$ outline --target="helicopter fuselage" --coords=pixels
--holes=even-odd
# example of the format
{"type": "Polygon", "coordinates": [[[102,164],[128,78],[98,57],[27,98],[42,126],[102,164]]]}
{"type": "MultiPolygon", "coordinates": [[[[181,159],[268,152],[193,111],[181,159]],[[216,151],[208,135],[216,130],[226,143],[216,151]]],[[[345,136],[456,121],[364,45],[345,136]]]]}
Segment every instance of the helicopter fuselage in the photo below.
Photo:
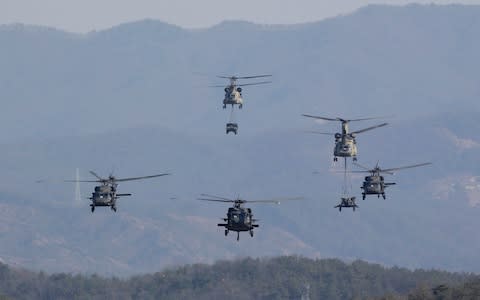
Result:
{"type": "Polygon", "coordinates": [[[373,175],[369,176],[365,176],[363,184],[361,188],[363,190],[362,195],[364,200],[366,195],[376,195],[380,198],[380,194],[384,199],[386,198],[385,193],[386,186],[387,187],[391,185],[393,185],[396,183],[385,183],[384,178],[383,176],[377,175],[373,175]]]}
{"type": "Polygon", "coordinates": [[[225,237],[231,231],[237,232],[237,242],[239,239],[239,233],[242,232],[249,231],[252,238],[253,236],[253,229],[260,226],[258,224],[254,224],[255,220],[254,221],[252,212],[250,208],[244,208],[239,206],[235,206],[228,209],[227,216],[228,217],[223,220],[227,223],[219,224],[217,225],[225,228],[225,237]]]}
{"type": "Polygon", "coordinates": [[[126,196],[131,196],[131,194],[117,194],[116,188],[116,184],[103,184],[105,185],[96,186],[90,198],[92,202],[90,205],[92,213],[94,212],[96,206],[106,206],[111,207],[112,210],[116,212],[117,208],[116,207],[116,201],[119,197],[126,196]]]}
{"type": "Polygon", "coordinates": [[[230,85],[225,88],[225,96],[223,102],[223,108],[225,109],[227,105],[238,105],[240,109],[243,107],[242,90],[242,88],[234,85],[230,85]]]}
{"type": "Polygon", "coordinates": [[[109,185],[102,185],[100,186],[96,186],[92,195],[91,199],[94,206],[113,206],[115,203],[115,196],[116,192],[114,187],[109,185]]]}
{"type": "Polygon", "coordinates": [[[223,226],[227,229],[231,231],[241,232],[242,231],[249,231],[258,226],[257,224],[253,224],[253,216],[252,212],[250,208],[239,208],[231,207],[228,211],[226,221],[227,223],[223,225],[218,226],[223,226]]]}
{"type": "Polygon", "coordinates": [[[334,150],[334,157],[352,157],[356,158],[357,154],[357,148],[355,139],[348,136],[344,136],[341,138],[337,138],[334,150]]]}

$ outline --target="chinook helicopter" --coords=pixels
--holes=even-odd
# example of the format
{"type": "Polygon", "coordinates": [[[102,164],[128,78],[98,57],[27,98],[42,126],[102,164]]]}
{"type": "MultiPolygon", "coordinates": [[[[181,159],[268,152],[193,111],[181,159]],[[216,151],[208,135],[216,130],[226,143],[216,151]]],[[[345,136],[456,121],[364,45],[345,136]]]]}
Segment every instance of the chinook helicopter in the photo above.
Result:
{"type": "Polygon", "coordinates": [[[240,77],[234,76],[216,76],[219,78],[229,79],[230,83],[226,87],[223,85],[214,85],[209,87],[224,87],[225,95],[223,102],[223,108],[225,109],[227,105],[238,105],[241,110],[243,106],[242,90],[242,86],[258,85],[271,83],[271,81],[265,81],[249,83],[242,84],[238,84],[236,80],[243,79],[250,79],[257,78],[270,77],[273,75],[256,75],[254,76],[244,76],[240,77]]]}
{"type": "Polygon", "coordinates": [[[229,207],[227,214],[227,218],[223,218],[224,223],[218,224],[219,227],[224,227],[225,231],[224,232],[226,237],[228,235],[229,231],[233,231],[237,232],[237,242],[239,239],[239,233],[245,231],[249,231],[251,238],[254,234],[253,229],[259,227],[259,225],[255,223],[259,220],[253,218],[253,214],[251,209],[243,207],[243,204],[248,203],[267,203],[280,204],[281,201],[292,200],[299,200],[303,199],[302,197],[290,198],[275,199],[263,200],[244,200],[239,198],[235,199],[231,199],[212,195],[205,194],[201,194],[202,198],[198,198],[198,200],[207,201],[218,202],[233,203],[233,207],[229,207]]]}
{"type": "Polygon", "coordinates": [[[342,124],[342,133],[329,133],[313,131],[309,131],[311,133],[329,135],[335,136],[334,161],[338,161],[338,157],[352,157],[354,162],[357,160],[357,156],[356,135],[367,131],[388,125],[388,123],[384,123],[356,131],[350,132],[348,126],[349,122],[358,121],[370,120],[379,118],[372,118],[350,119],[350,120],[337,117],[338,118],[329,118],[317,116],[302,114],[302,116],[329,121],[340,121],[342,124]]]}
{"type": "Polygon", "coordinates": [[[412,168],[429,165],[431,164],[429,161],[428,163],[424,163],[407,166],[399,167],[397,168],[381,169],[378,164],[372,170],[357,163],[355,165],[365,170],[360,171],[350,171],[356,173],[370,173],[371,175],[364,178],[363,184],[361,188],[363,190],[362,194],[362,198],[364,201],[367,195],[377,195],[378,199],[381,195],[386,200],[385,189],[389,186],[397,184],[393,182],[385,182],[383,176],[381,176],[381,173],[389,174],[390,175],[394,175],[394,171],[412,168]]]}
{"type": "Polygon", "coordinates": [[[101,185],[95,187],[91,197],[89,198],[92,202],[90,205],[92,214],[94,211],[96,206],[108,206],[115,212],[117,211],[116,200],[121,197],[128,196],[132,195],[128,193],[121,194],[117,193],[117,182],[131,181],[157,177],[168,175],[172,175],[169,173],[165,173],[161,174],[138,177],[124,178],[117,178],[111,175],[107,178],[103,178],[98,175],[92,171],[88,172],[97,178],[97,180],[67,180],[67,182],[88,182],[101,183],[101,185]]]}

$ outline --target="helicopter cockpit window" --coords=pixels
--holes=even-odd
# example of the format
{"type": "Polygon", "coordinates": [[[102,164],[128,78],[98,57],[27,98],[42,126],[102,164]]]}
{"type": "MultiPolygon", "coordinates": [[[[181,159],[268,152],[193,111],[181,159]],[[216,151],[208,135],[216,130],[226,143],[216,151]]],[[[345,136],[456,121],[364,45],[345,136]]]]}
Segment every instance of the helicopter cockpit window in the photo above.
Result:
{"type": "Polygon", "coordinates": [[[239,215],[237,214],[233,214],[232,216],[233,222],[238,223],[240,219],[239,215]]]}

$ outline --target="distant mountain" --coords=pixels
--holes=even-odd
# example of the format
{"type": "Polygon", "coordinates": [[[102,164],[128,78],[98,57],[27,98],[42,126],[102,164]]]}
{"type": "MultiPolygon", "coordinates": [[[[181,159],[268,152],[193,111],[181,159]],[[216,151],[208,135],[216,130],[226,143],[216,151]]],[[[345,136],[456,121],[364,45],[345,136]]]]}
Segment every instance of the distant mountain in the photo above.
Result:
{"type": "MultiPolygon", "coordinates": [[[[0,113],[1,158],[0,187],[0,259],[9,264],[38,270],[126,275],[155,271],[166,266],[238,257],[295,254],[316,257],[358,258],[383,264],[480,272],[477,251],[480,245],[478,234],[479,175],[478,102],[480,6],[409,5],[404,7],[368,6],[350,15],[315,23],[287,26],[271,26],[229,21],[207,29],[187,30],[151,19],[83,35],[65,33],[53,29],[16,24],[0,26],[0,97],[4,104],[0,113]],[[400,172],[390,179],[399,184],[387,190],[387,200],[367,198],[355,213],[334,210],[342,190],[341,165],[332,166],[333,137],[306,134],[302,131],[314,129],[335,133],[340,124],[320,123],[301,117],[302,112],[330,116],[385,116],[390,125],[358,136],[360,164],[394,167],[420,162],[433,161],[432,166],[400,172]],[[73,179],[78,166],[84,179],[92,169],[103,175],[135,176],[171,170],[174,175],[142,182],[120,184],[120,192],[132,192],[134,196],[120,201],[118,214],[100,209],[91,215],[87,203],[74,203],[74,186],[62,180],[73,179]],[[252,207],[261,224],[253,239],[243,234],[238,244],[230,235],[227,239],[216,225],[229,206],[195,201],[201,192],[233,197],[266,198],[281,196],[306,196],[306,201],[252,207]],[[225,135],[224,127],[231,111],[221,109],[222,89],[207,88],[212,84],[225,83],[214,76],[234,74],[273,73],[272,85],[245,87],[245,107],[236,114],[239,125],[239,136],[225,135]]],[[[362,176],[352,176],[350,184],[353,194],[359,196],[362,176]]],[[[88,197],[94,185],[82,185],[83,198],[88,197]]],[[[350,124],[356,130],[376,123],[372,122],[350,124]]]]}

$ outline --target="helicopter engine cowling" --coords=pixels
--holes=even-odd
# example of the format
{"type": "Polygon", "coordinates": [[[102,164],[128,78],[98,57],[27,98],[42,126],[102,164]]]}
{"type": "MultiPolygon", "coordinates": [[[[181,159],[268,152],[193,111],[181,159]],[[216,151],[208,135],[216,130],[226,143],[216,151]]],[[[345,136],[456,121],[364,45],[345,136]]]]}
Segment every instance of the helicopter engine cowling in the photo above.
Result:
{"type": "Polygon", "coordinates": [[[339,140],[341,138],[341,134],[340,133],[336,133],[335,135],[335,139],[339,140]]]}
{"type": "Polygon", "coordinates": [[[238,87],[237,90],[237,92],[241,93],[242,92],[242,88],[240,87],[238,87]]]}
{"type": "Polygon", "coordinates": [[[228,92],[228,88],[226,88],[224,90],[226,94],[228,92]]]}

